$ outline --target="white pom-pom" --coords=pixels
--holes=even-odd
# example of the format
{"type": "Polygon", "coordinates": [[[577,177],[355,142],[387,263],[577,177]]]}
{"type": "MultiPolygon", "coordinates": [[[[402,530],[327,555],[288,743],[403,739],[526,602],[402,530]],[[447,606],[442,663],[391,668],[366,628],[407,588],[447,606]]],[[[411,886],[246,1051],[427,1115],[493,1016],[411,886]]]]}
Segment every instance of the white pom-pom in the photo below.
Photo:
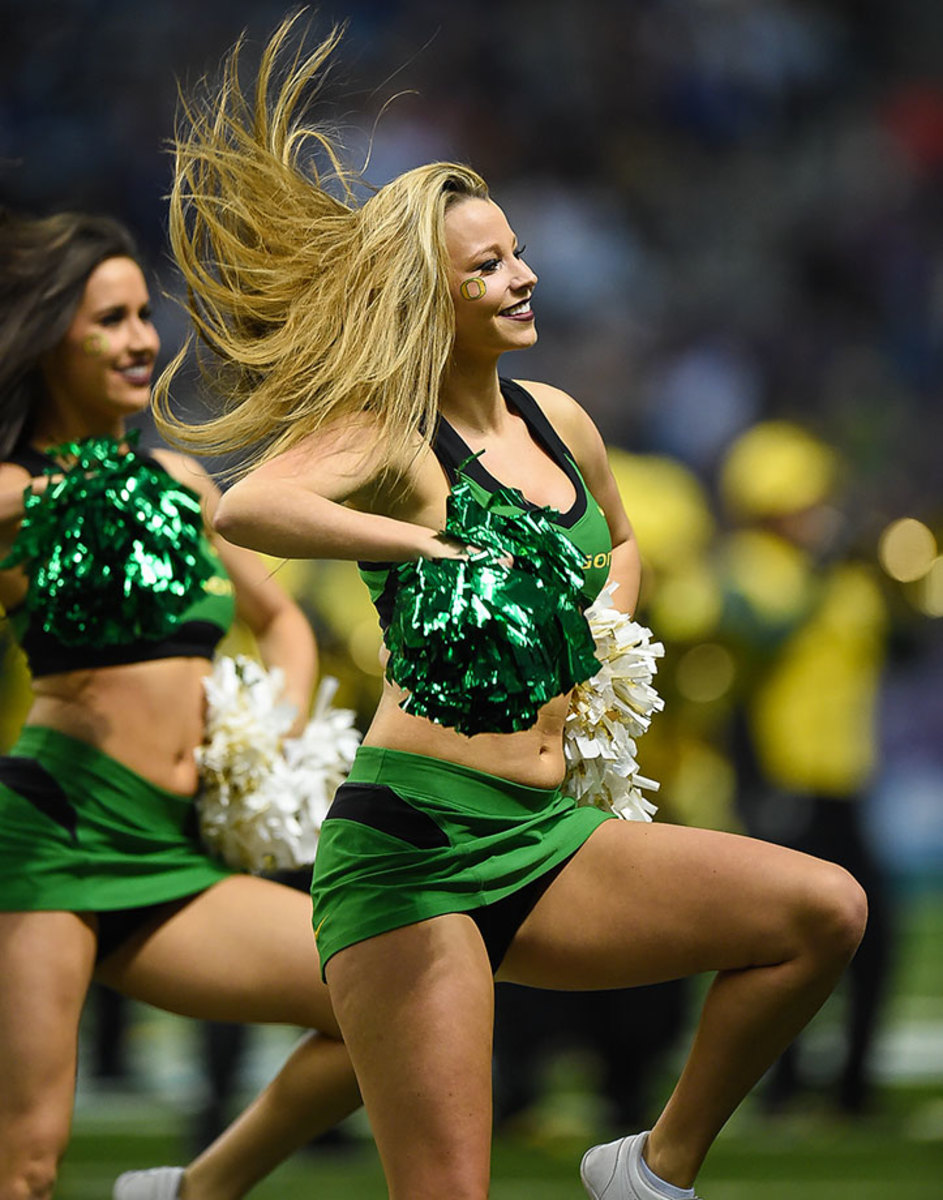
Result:
{"type": "Polygon", "coordinates": [[[331,706],[339,683],[329,676],[321,682],[311,718],[298,738],[285,737],[295,718],[294,706],[280,701],[284,674],[276,669],[268,671],[252,659],[221,657],[204,683],[207,699],[206,737],[196,755],[202,778],[197,802],[201,831],[206,845],[232,867],[252,871],[291,869],[313,863],[321,824],[337,789],[347,776],[361,736],[354,726],[354,712],[331,706]]]}
{"type": "Polygon", "coordinates": [[[650,821],[657,807],[641,793],[658,790],[659,784],[641,775],[636,758],[636,739],[648,729],[653,714],[665,706],[652,683],[657,670],[656,659],[665,655],[662,643],[652,641],[652,632],[615,607],[611,596],[618,584],[609,582],[586,613],[596,644],[596,654],[602,666],[595,676],[573,689],[564,730],[564,748],[567,770],[563,791],[582,805],[590,805],[612,811],[624,819],[650,821]]]}

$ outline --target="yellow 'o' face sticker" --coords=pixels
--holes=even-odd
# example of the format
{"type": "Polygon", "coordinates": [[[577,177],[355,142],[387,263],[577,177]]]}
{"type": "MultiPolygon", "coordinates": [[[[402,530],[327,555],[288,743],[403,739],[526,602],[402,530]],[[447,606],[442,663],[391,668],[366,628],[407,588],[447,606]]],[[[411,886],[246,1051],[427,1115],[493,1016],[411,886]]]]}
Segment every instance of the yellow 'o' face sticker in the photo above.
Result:
{"type": "Polygon", "coordinates": [[[465,299],[470,301],[482,298],[486,293],[486,283],[479,277],[473,277],[464,280],[460,286],[460,292],[465,299]]]}
{"type": "Polygon", "coordinates": [[[104,353],[106,346],[104,337],[97,333],[93,333],[86,336],[83,340],[82,345],[84,353],[91,357],[99,357],[104,353]]]}

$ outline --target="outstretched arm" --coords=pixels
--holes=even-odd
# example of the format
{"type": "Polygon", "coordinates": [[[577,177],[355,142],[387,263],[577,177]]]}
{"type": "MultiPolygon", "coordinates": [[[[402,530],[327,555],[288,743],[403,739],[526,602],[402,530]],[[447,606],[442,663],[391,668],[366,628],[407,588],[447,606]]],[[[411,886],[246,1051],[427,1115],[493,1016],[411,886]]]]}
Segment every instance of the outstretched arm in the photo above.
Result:
{"type": "Polygon", "coordinates": [[[263,464],[229,489],[219,504],[214,521],[215,529],[231,542],[279,557],[314,558],[400,562],[426,557],[440,558],[460,554],[460,548],[439,537],[437,529],[385,515],[374,499],[383,466],[381,448],[364,440],[363,430],[305,438],[298,446],[263,464]]]}

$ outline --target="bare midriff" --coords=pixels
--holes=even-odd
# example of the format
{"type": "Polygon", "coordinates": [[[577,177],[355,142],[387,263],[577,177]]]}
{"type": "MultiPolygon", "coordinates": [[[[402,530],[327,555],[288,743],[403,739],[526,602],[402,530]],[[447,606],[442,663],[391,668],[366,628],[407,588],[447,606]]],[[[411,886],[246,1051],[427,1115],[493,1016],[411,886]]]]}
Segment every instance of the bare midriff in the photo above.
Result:
{"type": "Polygon", "coordinates": [[[398,706],[405,693],[387,680],[376,714],[363,740],[365,745],[434,757],[531,787],[554,788],[562,782],[565,770],[562,742],[563,725],[568,706],[568,696],[557,697],[542,708],[534,726],[516,733],[504,734],[483,733],[469,737],[420,717],[405,712],[398,706]]]}
{"type": "Polygon", "coordinates": [[[47,727],[92,745],[163,789],[185,795],[195,792],[198,774],[194,754],[204,735],[205,703],[202,680],[211,668],[207,659],[180,657],[46,676],[34,682],[34,698],[25,723],[47,727]]]}

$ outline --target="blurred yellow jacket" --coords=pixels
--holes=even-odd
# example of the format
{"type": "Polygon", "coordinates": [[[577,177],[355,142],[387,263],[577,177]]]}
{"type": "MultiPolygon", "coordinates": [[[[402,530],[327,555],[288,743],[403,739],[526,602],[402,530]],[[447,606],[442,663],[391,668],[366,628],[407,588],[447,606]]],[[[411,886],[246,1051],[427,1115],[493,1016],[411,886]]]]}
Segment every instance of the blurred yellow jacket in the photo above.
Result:
{"type": "Polygon", "coordinates": [[[873,772],[876,756],[876,708],[889,617],[883,595],[871,569],[864,564],[844,563],[822,569],[811,565],[808,582],[814,596],[806,617],[787,635],[757,681],[750,704],[749,719],[759,764],[770,782],[785,789],[836,796],[852,795],[865,785],[873,772]]]}

